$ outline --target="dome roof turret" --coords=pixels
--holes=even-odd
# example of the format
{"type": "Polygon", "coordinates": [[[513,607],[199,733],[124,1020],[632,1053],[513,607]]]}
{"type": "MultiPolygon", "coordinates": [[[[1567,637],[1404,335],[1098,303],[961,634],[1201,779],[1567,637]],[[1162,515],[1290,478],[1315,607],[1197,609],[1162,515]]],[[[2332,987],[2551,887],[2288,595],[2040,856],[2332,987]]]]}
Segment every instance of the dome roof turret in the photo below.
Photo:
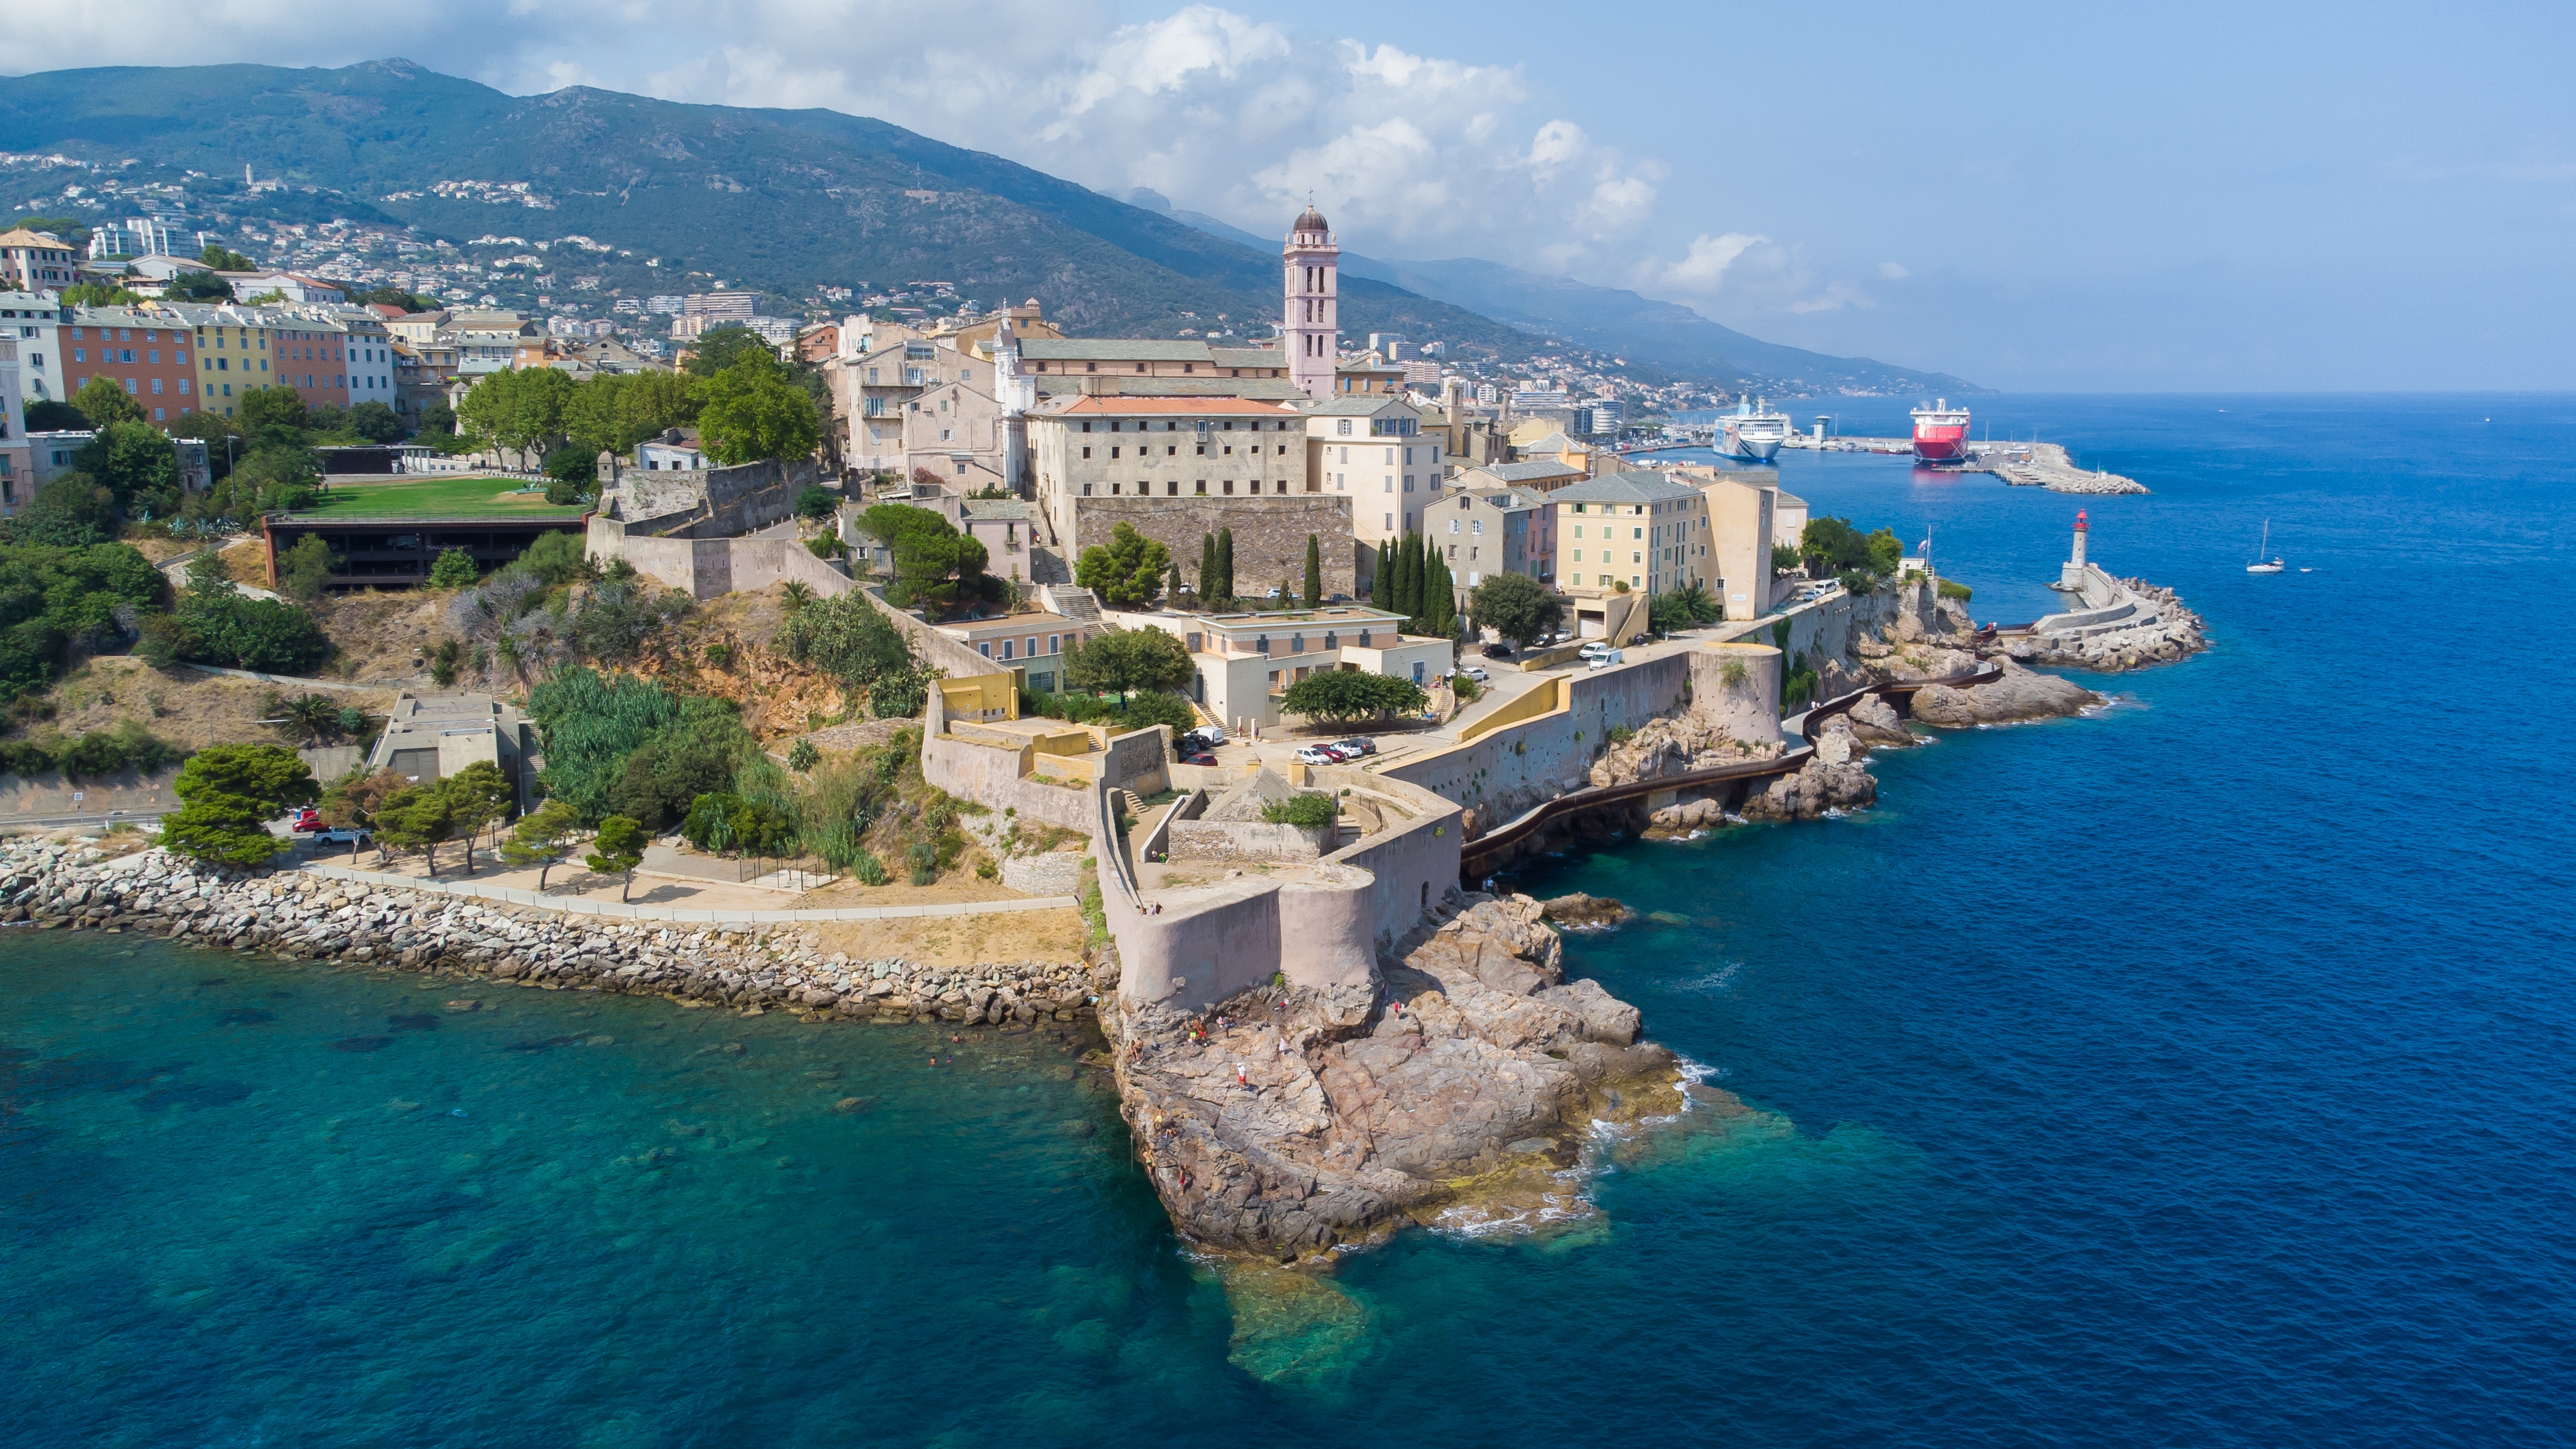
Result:
{"type": "Polygon", "coordinates": [[[1294,222],[1292,230],[1296,232],[1329,232],[1328,222],[1315,207],[1310,203],[1294,222]]]}

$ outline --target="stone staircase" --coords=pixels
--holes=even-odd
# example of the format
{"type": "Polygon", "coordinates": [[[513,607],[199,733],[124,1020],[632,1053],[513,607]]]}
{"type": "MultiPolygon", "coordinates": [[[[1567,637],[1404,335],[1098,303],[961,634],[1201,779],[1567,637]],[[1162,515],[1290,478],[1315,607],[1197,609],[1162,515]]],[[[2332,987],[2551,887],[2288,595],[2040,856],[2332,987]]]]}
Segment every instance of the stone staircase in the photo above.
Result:
{"type": "Polygon", "coordinates": [[[1123,787],[1117,787],[1108,791],[1109,801],[1114,815],[1132,817],[1141,823],[1144,817],[1144,808],[1139,797],[1130,790],[1123,787]]]}
{"type": "Polygon", "coordinates": [[[1097,622],[1102,617],[1096,596],[1089,590],[1066,583],[1046,583],[1039,586],[1040,601],[1050,610],[1070,620],[1097,622]]]}

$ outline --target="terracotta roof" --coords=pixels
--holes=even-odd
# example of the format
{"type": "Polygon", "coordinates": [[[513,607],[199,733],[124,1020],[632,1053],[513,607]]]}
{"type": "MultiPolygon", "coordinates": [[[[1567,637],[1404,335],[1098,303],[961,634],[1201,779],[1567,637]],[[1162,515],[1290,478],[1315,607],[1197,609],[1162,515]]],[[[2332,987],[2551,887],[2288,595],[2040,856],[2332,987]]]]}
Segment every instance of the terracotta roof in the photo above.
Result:
{"type": "Polygon", "coordinates": [[[58,237],[24,228],[17,228],[0,235],[0,247],[37,247],[69,251],[69,245],[58,237]]]}
{"type": "Polygon", "coordinates": [[[1053,409],[1060,415],[1072,416],[1199,415],[1239,415],[1278,417],[1290,411],[1277,404],[1235,397],[1124,396],[1120,397],[1082,396],[1064,400],[1063,406],[1053,409]]]}

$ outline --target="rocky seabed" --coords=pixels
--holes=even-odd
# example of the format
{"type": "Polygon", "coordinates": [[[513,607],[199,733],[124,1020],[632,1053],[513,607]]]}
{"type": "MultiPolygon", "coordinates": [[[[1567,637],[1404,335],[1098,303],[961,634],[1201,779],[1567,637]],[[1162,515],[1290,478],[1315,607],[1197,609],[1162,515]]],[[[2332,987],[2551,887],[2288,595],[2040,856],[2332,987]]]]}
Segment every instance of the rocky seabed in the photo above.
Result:
{"type": "Polygon", "coordinates": [[[287,957],[416,970],[453,969],[524,987],[595,990],[855,1020],[1006,1025],[1092,1017],[1102,988],[1083,963],[1028,962],[951,967],[823,953],[819,936],[786,927],[677,929],[648,923],[571,921],[540,909],[489,905],[438,894],[351,882],[298,871],[233,872],[200,864],[158,848],[117,856],[89,846],[23,840],[0,847],[0,922],[24,928],[142,932],[216,949],[263,951],[287,957]]]}

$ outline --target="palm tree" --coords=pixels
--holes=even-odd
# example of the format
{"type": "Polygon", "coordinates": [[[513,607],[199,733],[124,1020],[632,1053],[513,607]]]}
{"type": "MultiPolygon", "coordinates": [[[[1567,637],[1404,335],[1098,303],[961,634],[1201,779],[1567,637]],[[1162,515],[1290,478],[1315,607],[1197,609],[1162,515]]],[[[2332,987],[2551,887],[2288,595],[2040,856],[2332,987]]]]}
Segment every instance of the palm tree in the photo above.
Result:
{"type": "Polygon", "coordinates": [[[782,604],[785,612],[793,615],[813,600],[813,592],[810,586],[800,581],[789,581],[782,587],[782,604]]]}

